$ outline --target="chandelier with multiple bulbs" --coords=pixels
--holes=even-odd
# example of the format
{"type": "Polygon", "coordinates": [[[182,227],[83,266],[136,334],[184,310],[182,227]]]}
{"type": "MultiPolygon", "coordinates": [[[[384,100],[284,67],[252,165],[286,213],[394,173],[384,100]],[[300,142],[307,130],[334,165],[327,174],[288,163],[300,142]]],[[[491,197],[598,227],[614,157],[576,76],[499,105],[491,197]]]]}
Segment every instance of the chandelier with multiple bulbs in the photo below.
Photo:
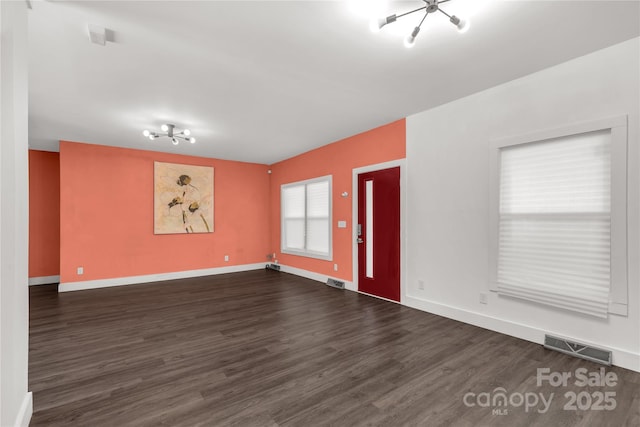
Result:
{"type": "Polygon", "coordinates": [[[184,129],[179,131],[174,124],[164,124],[160,127],[162,132],[154,132],[147,130],[143,130],[143,135],[151,140],[154,140],[160,137],[167,137],[171,139],[173,145],[178,145],[180,141],[184,141],[192,143],[192,144],[196,142],[195,138],[190,136],[191,134],[190,129],[184,129]]]}
{"type": "Polygon", "coordinates": [[[426,11],[420,22],[408,36],[404,40],[404,45],[407,47],[413,47],[415,43],[415,40],[427,16],[432,13],[439,12],[446,16],[452,24],[456,26],[459,32],[466,32],[469,27],[468,21],[447,13],[440,8],[440,5],[451,0],[422,0],[425,4],[424,6],[398,15],[394,14],[386,17],[387,18],[373,19],[370,24],[370,27],[373,32],[378,32],[386,25],[395,22],[397,19],[416,12],[423,11],[426,11]]]}

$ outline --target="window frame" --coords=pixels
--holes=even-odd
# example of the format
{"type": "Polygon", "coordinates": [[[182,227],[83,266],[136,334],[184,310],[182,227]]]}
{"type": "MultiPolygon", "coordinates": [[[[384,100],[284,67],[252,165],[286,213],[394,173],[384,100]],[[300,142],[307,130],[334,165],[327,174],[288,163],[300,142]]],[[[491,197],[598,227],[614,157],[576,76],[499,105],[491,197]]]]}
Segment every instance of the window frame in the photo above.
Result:
{"type": "Polygon", "coordinates": [[[327,175],[300,181],[282,184],[280,190],[280,215],[281,245],[280,249],[281,253],[291,255],[301,256],[329,261],[333,261],[333,246],[332,242],[333,228],[333,208],[332,175],[327,175]],[[306,238],[307,219],[308,220],[306,209],[307,203],[307,185],[326,181],[328,184],[328,208],[329,212],[328,217],[328,244],[329,248],[328,253],[323,253],[315,251],[306,250],[307,243],[306,238]],[[305,250],[291,249],[286,247],[286,233],[284,209],[284,202],[283,191],[287,188],[304,186],[305,204],[304,226],[305,234],[305,250]]]}
{"type": "Polygon", "coordinates": [[[490,188],[489,200],[490,204],[489,221],[490,242],[489,251],[490,262],[489,289],[497,293],[497,282],[500,214],[499,216],[501,150],[504,148],[602,130],[610,130],[611,134],[611,251],[611,278],[609,298],[609,314],[628,316],[628,277],[627,212],[628,197],[627,188],[627,171],[628,119],[625,115],[573,124],[523,135],[490,140],[489,184],[490,188]]]}

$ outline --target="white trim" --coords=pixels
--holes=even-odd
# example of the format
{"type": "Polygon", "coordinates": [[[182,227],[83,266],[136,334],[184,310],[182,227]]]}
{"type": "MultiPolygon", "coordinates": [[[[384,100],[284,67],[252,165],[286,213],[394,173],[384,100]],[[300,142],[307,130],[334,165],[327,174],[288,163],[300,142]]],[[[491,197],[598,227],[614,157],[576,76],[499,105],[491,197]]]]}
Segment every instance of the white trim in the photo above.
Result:
{"type": "Polygon", "coordinates": [[[265,268],[265,263],[258,263],[254,264],[248,264],[187,271],[163,273],[147,275],[114,278],[85,281],[60,283],[58,288],[58,292],[65,292],[110,287],[152,282],[188,278],[230,273],[257,270],[265,268]]]}
{"type": "Polygon", "coordinates": [[[497,293],[497,261],[498,255],[499,199],[500,149],[506,147],[568,136],[611,128],[611,281],[609,301],[609,314],[628,316],[628,281],[629,251],[627,239],[628,199],[627,183],[628,115],[621,115],[577,123],[522,135],[493,139],[489,144],[489,281],[489,290],[497,293]]]}
{"type": "Polygon", "coordinates": [[[299,181],[282,184],[280,190],[280,223],[281,245],[280,252],[285,254],[299,256],[307,257],[329,261],[333,261],[333,242],[332,238],[333,232],[333,175],[326,175],[319,177],[299,181]],[[306,249],[306,225],[307,221],[306,204],[306,185],[319,182],[328,182],[329,187],[328,196],[328,204],[329,214],[328,221],[329,225],[328,230],[329,235],[328,238],[329,249],[328,254],[312,251],[306,249]],[[295,187],[297,186],[304,186],[305,190],[305,249],[302,250],[285,248],[285,219],[283,215],[284,211],[284,199],[281,192],[288,187],[295,187]]]}
{"type": "Polygon", "coordinates": [[[342,279],[302,269],[285,265],[279,264],[281,268],[281,272],[287,273],[306,278],[326,284],[328,278],[330,278],[341,281],[345,282],[345,289],[355,291],[355,288],[353,287],[353,283],[342,279]]]}
{"type": "Polygon", "coordinates": [[[613,358],[613,365],[640,372],[640,354],[618,348],[605,346],[577,337],[569,337],[554,331],[548,331],[522,324],[451,306],[410,296],[406,296],[404,305],[423,311],[500,333],[529,341],[538,344],[544,344],[544,334],[549,334],[612,351],[613,358]]]}
{"type": "Polygon", "coordinates": [[[16,417],[14,425],[17,427],[28,427],[33,413],[33,397],[32,392],[28,392],[23,399],[21,406],[16,417]]]}
{"type": "Polygon", "coordinates": [[[609,313],[615,314],[623,316],[628,316],[628,305],[626,304],[617,303],[612,301],[609,301],[609,313]]]}
{"type": "MultiPolygon", "coordinates": [[[[546,331],[541,329],[467,310],[403,294],[403,301],[399,304],[415,309],[486,329],[498,333],[514,337],[542,345],[544,341],[544,334],[550,334],[612,351],[614,365],[635,371],[640,373],[640,355],[627,350],[606,346],[576,337],[569,337],[554,331],[546,331]]],[[[281,271],[323,283],[330,277],[322,274],[280,264],[281,271]]],[[[345,289],[397,304],[398,302],[357,291],[355,283],[345,281],[345,289]]]]}
{"type": "Polygon", "coordinates": [[[50,276],[32,277],[28,279],[28,285],[31,286],[47,284],[53,284],[60,283],[60,276],[58,275],[53,275],[55,276],[50,276]]]}
{"type": "Polygon", "coordinates": [[[490,146],[494,149],[533,142],[535,142],[562,137],[606,129],[627,128],[627,115],[617,116],[570,124],[560,127],[553,128],[520,135],[493,139],[490,146]]]}
{"type": "Polygon", "coordinates": [[[353,289],[350,290],[358,291],[358,247],[357,238],[358,210],[358,175],[364,173],[387,169],[396,167],[400,167],[400,303],[403,304],[406,297],[407,285],[406,281],[407,269],[407,247],[407,232],[406,228],[407,220],[406,198],[407,180],[407,163],[406,159],[400,159],[352,169],[352,275],[353,289]]]}

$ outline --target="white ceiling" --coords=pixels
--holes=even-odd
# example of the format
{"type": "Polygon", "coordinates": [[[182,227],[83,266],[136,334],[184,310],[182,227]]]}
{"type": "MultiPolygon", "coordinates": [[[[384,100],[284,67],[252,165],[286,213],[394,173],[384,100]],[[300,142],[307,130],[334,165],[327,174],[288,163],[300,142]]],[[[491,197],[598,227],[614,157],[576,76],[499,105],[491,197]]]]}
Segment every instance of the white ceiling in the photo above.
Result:
{"type": "MultiPolygon", "coordinates": [[[[640,1],[522,1],[452,0],[442,9],[471,19],[470,31],[460,35],[442,15],[428,17],[413,49],[403,48],[400,21],[373,35],[368,28],[368,19],[347,1],[34,1],[29,15],[30,55],[30,148],[56,151],[59,139],[269,164],[640,35],[640,1]],[[144,128],[157,129],[167,121],[191,129],[198,143],[173,146],[168,139],[148,140],[141,133],[144,128]],[[103,47],[90,43],[86,32],[89,23],[111,29],[114,40],[103,47]]],[[[422,0],[392,3],[384,15],[420,7],[422,0]]],[[[404,32],[416,24],[417,14],[404,18],[404,32]]]]}

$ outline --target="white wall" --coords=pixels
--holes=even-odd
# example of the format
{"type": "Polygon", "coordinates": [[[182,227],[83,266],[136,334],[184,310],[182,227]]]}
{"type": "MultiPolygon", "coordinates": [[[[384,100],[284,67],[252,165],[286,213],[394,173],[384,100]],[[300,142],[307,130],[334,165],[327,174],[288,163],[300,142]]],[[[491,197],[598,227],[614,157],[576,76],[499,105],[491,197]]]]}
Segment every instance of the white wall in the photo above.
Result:
{"type": "Polygon", "coordinates": [[[0,384],[0,426],[27,425],[32,412],[31,395],[27,390],[28,332],[28,150],[27,137],[28,104],[27,77],[27,8],[25,2],[0,1],[0,188],[0,384]]]}
{"type": "Polygon", "coordinates": [[[614,364],[640,371],[640,354],[639,189],[640,40],[637,38],[427,111],[412,116],[407,119],[408,203],[408,246],[407,305],[540,343],[546,332],[609,348],[614,350],[614,364]],[[514,136],[617,115],[629,115],[628,237],[629,289],[628,316],[611,315],[603,320],[500,296],[489,291],[489,141],[500,137],[514,136]],[[488,305],[479,304],[479,292],[489,293],[488,305]],[[424,280],[424,290],[418,289],[418,280],[424,280]]]}

